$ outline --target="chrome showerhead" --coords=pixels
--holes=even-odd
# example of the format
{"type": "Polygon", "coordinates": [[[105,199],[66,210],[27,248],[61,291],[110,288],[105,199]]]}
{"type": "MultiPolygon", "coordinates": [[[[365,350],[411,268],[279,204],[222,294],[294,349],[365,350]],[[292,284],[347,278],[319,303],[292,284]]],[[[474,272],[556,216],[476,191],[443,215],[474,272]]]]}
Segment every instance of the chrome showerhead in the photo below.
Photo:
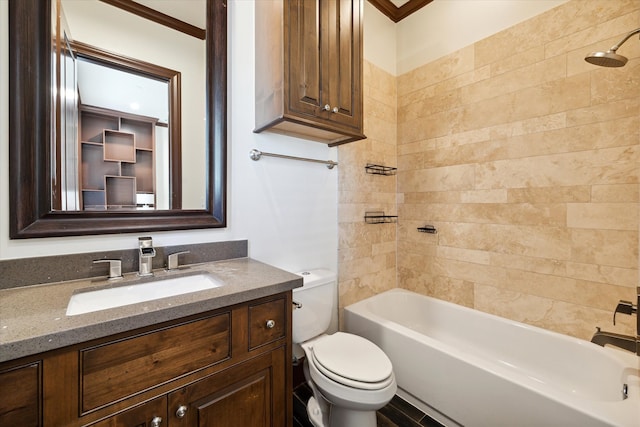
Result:
{"type": "Polygon", "coordinates": [[[606,52],[593,52],[585,57],[585,61],[598,66],[611,67],[622,67],[627,63],[628,59],[625,57],[616,53],[615,51],[610,50],[606,52]]]}
{"type": "Polygon", "coordinates": [[[622,67],[627,63],[628,59],[621,55],[617,54],[617,49],[631,37],[636,34],[640,33],[640,28],[639,28],[630,32],[618,43],[605,52],[593,52],[585,57],[585,61],[598,66],[611,67],[622,67]]]}

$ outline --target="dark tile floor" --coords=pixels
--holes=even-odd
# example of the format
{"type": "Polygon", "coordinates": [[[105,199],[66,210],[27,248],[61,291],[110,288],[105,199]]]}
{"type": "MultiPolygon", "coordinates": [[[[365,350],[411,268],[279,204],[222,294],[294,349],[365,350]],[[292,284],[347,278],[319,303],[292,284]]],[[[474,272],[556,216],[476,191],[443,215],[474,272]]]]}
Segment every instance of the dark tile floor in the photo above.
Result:
{"type": "MultiPolygon", "coordinates": [[[[378,427],[442,427],[442,425],[405,401],[396,395],[391,402],[377,412],[377,423],[378,427]]],[[[310,388],[304,382],[294,389],[293,405],[294,421],[294,427],[313,427],[308,419],[306,411],[306,403],[312,394],[310,388]]]]}

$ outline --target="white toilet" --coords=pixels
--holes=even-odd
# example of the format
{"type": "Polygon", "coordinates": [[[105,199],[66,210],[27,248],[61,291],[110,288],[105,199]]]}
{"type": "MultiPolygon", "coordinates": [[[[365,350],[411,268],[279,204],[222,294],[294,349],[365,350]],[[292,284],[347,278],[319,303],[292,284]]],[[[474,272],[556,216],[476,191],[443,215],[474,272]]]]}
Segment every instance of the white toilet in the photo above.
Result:
{"type": "Polygon", "coordinates": [[[335,298],[337,285],[335,272],[323,269],[298,273],[304,278],[304,286],[293,290],[293,301],[301,306],[293,310],[293,339],[294,347],[300,345],[305,355],[304,374],[314,393],[307,406],[310,422],[317,427],[376,427],[376,411],[386,405],[396,393],[397,385],[390,360],[382,350],[371,342],[359,336],[338,331],[332,335],[325,334],[330,324],[332,314],[335,308],[335,298]]]}

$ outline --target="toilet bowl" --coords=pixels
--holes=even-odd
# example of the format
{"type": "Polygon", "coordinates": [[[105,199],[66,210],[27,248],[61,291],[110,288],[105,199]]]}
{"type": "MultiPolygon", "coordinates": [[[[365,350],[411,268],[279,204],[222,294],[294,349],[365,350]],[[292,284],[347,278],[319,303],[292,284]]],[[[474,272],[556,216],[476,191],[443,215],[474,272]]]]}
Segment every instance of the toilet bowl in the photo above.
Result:
{"type": "Polygon", "coordinates": [[[304,374],[313,394],[307,406],[310,421],[317,427],[376,427],[376,411],[388,403],[396,393],[397,385],[390,360],[382,350],[373,343],[362,337],[344,332],[337,332],[331,335],[324,334],[329,324],[331,309],[335,304],[326,304],[333,300],[335,289],[335,274],[326,270],[314,270],[302,275],[305,280],[303,288],[294,289],[294,301],[301,304],[301,308],[294,310],[293,324],[294,342],[301,347],[305,355],[304,374]]]}

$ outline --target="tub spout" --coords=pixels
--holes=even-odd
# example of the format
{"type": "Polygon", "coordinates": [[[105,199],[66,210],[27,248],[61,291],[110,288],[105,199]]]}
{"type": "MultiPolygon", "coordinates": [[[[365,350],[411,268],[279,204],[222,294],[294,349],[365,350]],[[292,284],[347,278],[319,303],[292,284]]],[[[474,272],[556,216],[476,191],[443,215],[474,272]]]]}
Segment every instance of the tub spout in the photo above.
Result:
{"type": "Polygon", "coordinates": [[[597,326],[597,330],[590,341],[603,347],[608,344],[637,354],[639,349],[638,343],[635,337],[614,333],[602,331],[597,326]]]}

